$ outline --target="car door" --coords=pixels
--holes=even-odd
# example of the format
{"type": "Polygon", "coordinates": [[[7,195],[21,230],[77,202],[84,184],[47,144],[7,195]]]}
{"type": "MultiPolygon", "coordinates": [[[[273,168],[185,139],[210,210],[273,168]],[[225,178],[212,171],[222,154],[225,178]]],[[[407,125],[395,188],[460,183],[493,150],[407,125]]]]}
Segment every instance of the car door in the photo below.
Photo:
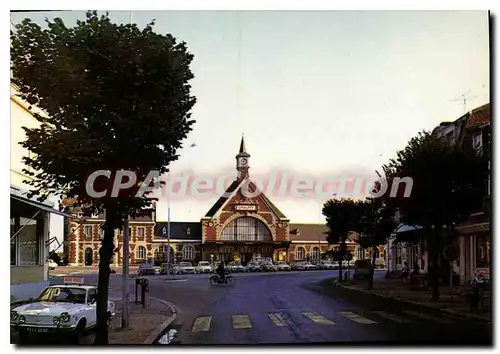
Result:
{"type": "Polygon", "coordinates": [[[97,290],[95,289],[89,289],[88,292],[87,298],[87,302],[86,306],[90,307],[88,312],[87,310],[86,316],[87,320],[87,327],[94,326],[96,325],[97,311],[96,305],[97,303],[97,290]]]}

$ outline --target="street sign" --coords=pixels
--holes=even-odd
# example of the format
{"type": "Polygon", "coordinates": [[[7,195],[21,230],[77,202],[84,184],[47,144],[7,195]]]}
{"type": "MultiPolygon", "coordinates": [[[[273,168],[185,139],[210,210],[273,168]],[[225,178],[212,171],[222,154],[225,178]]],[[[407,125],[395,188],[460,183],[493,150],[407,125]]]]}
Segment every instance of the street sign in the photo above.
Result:
{"type": "Polygon", "coordinates": [[[453,245],[448,245],[443,249],[443,253],[442,253],[444,258],[449,261],[454,261],[458,259],[459,257],[459,248],[453,245]]]}

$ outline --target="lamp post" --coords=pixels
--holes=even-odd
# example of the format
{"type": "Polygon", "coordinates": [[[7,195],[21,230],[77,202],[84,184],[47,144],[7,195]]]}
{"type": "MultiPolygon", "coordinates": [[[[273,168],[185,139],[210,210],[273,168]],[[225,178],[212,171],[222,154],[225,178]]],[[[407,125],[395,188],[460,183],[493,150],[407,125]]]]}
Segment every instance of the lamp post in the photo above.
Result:
{"type": "MultiPolygon", "coordinates": [[[[170,256],[171,250],[170,240],[171,238],[171,215],[170,196],[170,192],[167,188],[167,266],[167,276],[170,276],[170,271],[172,267],[171,262],[170,256]]],[[[189,148],[194,148],[198,146],[194,143],[189,146],[189,148]]]]}

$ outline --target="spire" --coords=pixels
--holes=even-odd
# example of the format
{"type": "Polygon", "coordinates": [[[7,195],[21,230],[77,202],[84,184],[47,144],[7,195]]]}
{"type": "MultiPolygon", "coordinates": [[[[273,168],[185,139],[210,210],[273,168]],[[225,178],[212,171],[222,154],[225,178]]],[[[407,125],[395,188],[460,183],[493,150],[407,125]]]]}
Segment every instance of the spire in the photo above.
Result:
{"type": "Polygon", "coordinates": [[[236,157],[236,158],[241,157],[245,157],[247,158],[251,156],[246,152],[246,147],[244,139],[244,135],[242,133],[242,136],[240,144],[239,152],[236,157]]]}
{"type": "Polygon", "coordinates": [[[242,132],[242,136],[240,146],[239,153],[241,154],[246,153],[246,151],[244,139],[244,135],[242,132]]]}

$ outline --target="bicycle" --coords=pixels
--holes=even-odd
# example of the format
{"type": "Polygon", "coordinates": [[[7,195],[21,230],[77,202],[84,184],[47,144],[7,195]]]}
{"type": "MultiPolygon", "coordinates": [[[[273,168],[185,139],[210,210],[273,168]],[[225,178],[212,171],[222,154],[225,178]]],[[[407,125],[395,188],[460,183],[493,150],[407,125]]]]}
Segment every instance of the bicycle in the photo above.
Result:
{"type": "Polygon", "coordinates": [[[209,280],[210,284],[213,285],[225,284],[234,285],[236,281],[234,276],[230,275],[225,276],[225,281],[222,281],[222,279],[218,274],[214,274],[216,275],[211,276],[209,280]]]}

